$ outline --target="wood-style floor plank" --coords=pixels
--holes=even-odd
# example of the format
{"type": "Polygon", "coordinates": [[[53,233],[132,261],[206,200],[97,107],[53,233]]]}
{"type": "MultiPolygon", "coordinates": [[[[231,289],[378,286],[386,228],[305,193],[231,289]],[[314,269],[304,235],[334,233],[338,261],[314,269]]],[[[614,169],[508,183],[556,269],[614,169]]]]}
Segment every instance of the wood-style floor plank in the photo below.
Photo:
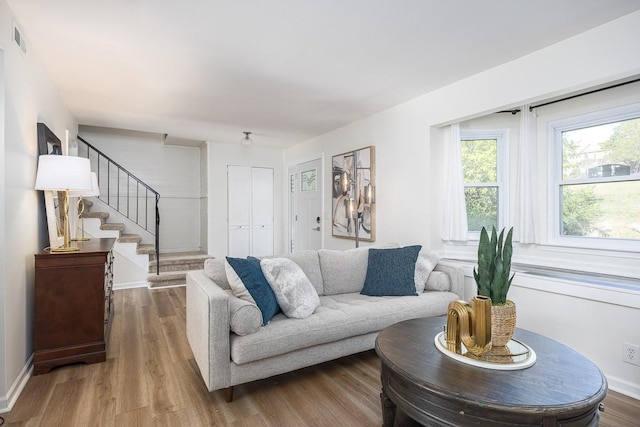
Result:
{"type": "MultiPolygon", "coordinates": [[[[206,389],[186,339],[185,324],[185,288],[151,289],[142,288],[117,291],[114,300],[114,314],[106,363],[60,367],[47,374],[31,377],[11,412],[3,415],[8,426],[94,426],[98,427],[169,426],[297,427],[302,426],[373,426],[381,424],[380,399],[380,362],[373,350],[260,381],[236,386],[234,402],[226,403],[222,391],[209,393],[206,389]]],[[[600,427],[637,427],[640,419],[640,401],[610,391],[605,400],[606,409],[601,418],[600,427]]]]}

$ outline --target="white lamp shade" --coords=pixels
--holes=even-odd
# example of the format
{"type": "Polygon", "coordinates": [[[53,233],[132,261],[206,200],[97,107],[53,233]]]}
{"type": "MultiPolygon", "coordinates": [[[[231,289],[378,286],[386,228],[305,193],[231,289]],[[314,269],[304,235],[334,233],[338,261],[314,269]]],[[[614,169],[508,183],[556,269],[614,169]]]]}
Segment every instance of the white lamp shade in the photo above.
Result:
{"type": "Polygon", "coordinates": [[[69,191],[69,197],[95,197],[100,195],[100,191],[98,185],[98,180],[96,172],[91,172],[92,188],[91,190],[75,191],[69,191]]]}
{"type": "Polygon", "coordinates": [[[92,184],[90,164],[89,159],[80,157],[59,155],[40,155],[39,160],[35,185],[35,190],[63,191],[68,190],[73,190],[88,191],[92,190],[92,184]]]}

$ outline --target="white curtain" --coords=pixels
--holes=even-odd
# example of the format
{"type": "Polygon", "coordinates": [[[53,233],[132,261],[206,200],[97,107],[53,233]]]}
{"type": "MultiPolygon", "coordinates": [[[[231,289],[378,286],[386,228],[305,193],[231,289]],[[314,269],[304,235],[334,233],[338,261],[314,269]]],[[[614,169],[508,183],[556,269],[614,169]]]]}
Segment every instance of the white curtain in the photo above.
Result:
{"type": "Polygon", "coordinates": [[[452,124],[450,132],[450,140],[447,146],[447,174],[445,175],[446,185],[445,203],[442,239],[450,241],[467,241],[468,226],[467,221],[467,214],[464,193],[464,181],[462,165],[460,142],[460,131],[459,124],[452,124]]]}
{"type": "Polygon", "coordinates": [[[537,243],[535,232],[534,209],[534,188],[533,173],[536,169],[536,120],[534,115],[530,110],[529,105],[524,105],[521,110],[520,133],[518,166],[517,189],[516,193],[514,231],[514,240],[524,243],[537,243]]]}

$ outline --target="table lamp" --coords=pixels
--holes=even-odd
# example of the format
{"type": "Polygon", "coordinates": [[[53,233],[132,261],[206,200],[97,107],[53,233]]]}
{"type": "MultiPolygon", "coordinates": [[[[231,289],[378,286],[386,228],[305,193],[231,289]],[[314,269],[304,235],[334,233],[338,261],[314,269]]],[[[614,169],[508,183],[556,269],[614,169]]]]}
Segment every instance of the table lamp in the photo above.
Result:
{"type": "Polygon", "coordinates": [[[41,155],[39,158],[35,186],[35,190],[54,191],[58,192],[61,227],[64,238],[64,242],[63,247],[51,248],[51,252],[66,252],[77,251],[79,248],[70,246],[70,232],[68,212],[69,208],[69,191],[90,191],[92,188],[92,180],[89,159],[80,157],[59,155],[41,155]]]}

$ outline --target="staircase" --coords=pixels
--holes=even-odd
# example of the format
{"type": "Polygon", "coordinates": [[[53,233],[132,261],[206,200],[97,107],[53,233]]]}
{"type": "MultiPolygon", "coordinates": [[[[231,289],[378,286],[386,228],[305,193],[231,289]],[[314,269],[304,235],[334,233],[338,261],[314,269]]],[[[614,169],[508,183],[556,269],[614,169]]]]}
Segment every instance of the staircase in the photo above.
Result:
{"type": "Polygon", "coordinates": [[[155,274],[156,270],[157,262],[155,258],[155,254],[150,255],[148,283],[149,281],[149,287],[154,288],[174,286],[181,286],[186,284],[186,275],[189,270],[199,270],[204,268],[204,261],[212,256],[199,252],[185,252],[183,253],[164,253],[160,261],[159,274],[155,274]]]}
{"type": "Polygon", "coordinates": [[[156,257],[155,245],[151,244],[142,244],[142,237],[137,234],[130,234],[124,233],[125,229],[125,224],[121,223],[108,223],[109,213],[105,212],[92,212],[91,209],[94,204],[89,200],[83,198],[84,210],[80,217],[87,219],[91,218],[100,220],[100,230],[116,231],[119,236],[116,241],[121,244],[136,244],[136,254],[149,255],[149,263],[147,280],[149,288],[157,288],[179,286],[184,286],[186,283],[186,273],[190,270],[204,269],[204,261],[212,257],[205,253],[199,252],[169,253],[163,253],[160,262],[159,269],[157,270],[158,263],[156,257]],[[159,270],[159,274],[155,273],[159,270]]]}

